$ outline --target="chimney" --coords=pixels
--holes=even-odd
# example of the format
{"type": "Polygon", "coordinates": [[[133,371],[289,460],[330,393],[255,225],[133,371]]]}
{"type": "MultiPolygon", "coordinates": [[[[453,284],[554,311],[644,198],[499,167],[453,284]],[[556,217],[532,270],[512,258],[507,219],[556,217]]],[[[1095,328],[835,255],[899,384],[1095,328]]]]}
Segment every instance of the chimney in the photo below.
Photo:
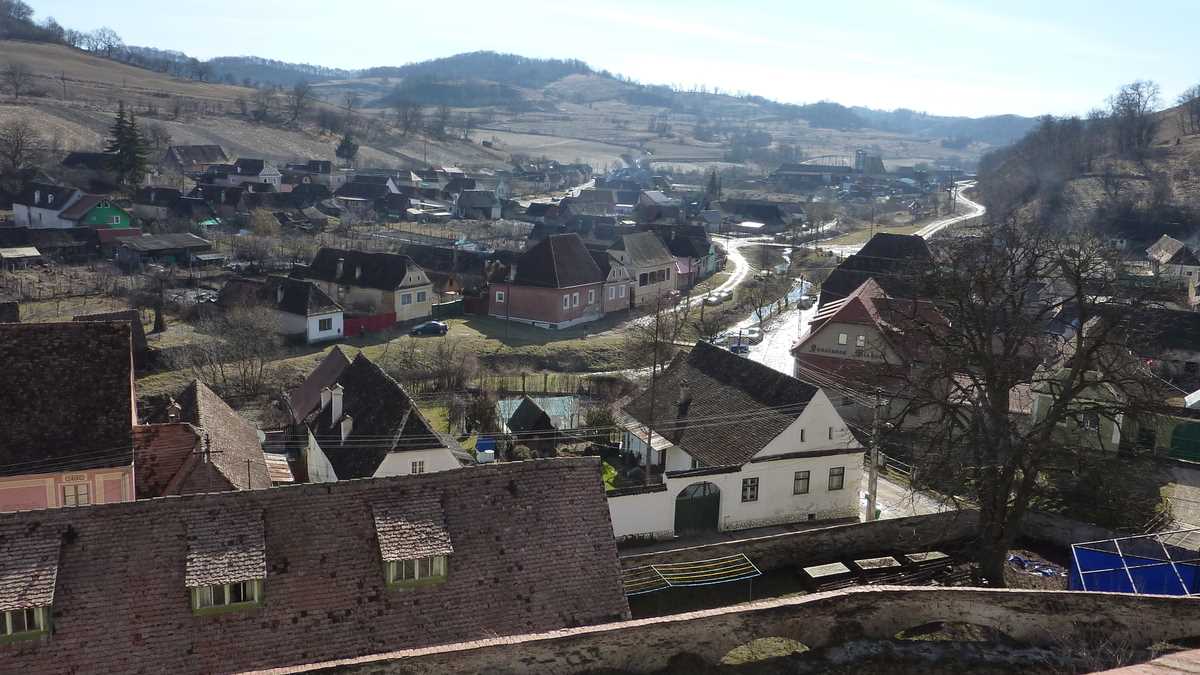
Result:
{"type": "Polygon", "coordinates": [[[322,411],[330,404],[332,396],[332,390],[328,387],[326,387],[321,390],[321,409],[322,411]]]}
{"type": "MultiPolygon", "coordinates": [[[[692,399],[689,385],[685,379],[681,379],[679,389],[679,394],[676,404],[677,408],[676,425],[672,441],[677,444],[681,441],[687,427],[687,417],[692,399]]],[[[663,453],[662,465],[665,471],[665,453],[663,453]]]]}
{"type": "Polygon", "coordinates": [[[343,411],[343,400],[344,388],[339,383],[331,390],[331,403],[332,407],[331,414],[331,419],[334,423],[341,418],[343,411]]]}
{"type": "Polygon", "coordinates": [[[353,425],[353,418],[348,415],[342,420],[340,427],[340,433],[341,441],[345,441],[352,431],[353,425]]]}
{"type": "Polygon", "coordinates": [[[339,279],[342,276],[344,268],[344,262],[345,262],[344,258],[339,258],[337,262],[336,271],[336,275],[339,279]]]}
{"type": "Polygon", "coordinates": [[[284,285],[281,281],[277,286],[276,293],[276,303],[281,304],[284,298],[285,290],[284,285]]]}
{"type": "Polygon", "coordinates": [[[179,403],[172,398],[166,412],[167,418],[169,422],[177,422],[180,420],[182,409],[179,403]]]}

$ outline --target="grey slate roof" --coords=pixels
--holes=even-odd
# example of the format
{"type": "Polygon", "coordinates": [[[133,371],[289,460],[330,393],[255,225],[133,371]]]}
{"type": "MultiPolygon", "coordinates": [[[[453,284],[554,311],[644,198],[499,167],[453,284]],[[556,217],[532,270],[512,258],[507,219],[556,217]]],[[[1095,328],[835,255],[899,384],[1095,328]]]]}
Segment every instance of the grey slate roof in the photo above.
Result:
{"type": "Polygon", "coordinates": [[[638,232],[621,235],[611,250],[624,250],[628,257],[629,266],[638,268],[655,266],[674,263],[674,258],[661,239],[654,232],[638,232]]]}
{"type": "Polygon", "coordinates": [[[263,514],[261,510],[224,511],[215,509],[210,511],[194,511],[184,514],[187,542],[187,551],[184,584],[189,588],[266,578],[267,574],[263,514]]]}
{"type": "Polygon", "coordinates": [[[1154,261],[1160,264],[1185,265],[1195,266],[1200,265],[1200,261],[1190,247],[1183,242],[1164,234],[1147,251],[1148,256],[1154,261]]]}
{"type": "Polygon", "coordinates": [[[567,288],[582,285],[602,282],[605,278],[578,234],[549,235],[527,251],[518,259],[513,284],[554,288],[567,288]]]}
{"type": "Polygon", "coordinates": [[[332,387],[346,368],[350,365],[350,361],[339,347],[335,346],[329,353],[301,384],[287,392],[286,397],[295,422],[300,423],[320,405],[320,394],[323,389],[332,387]]]}
{"type": "Polygon", "coordinates": [[[698,342],[688,355],[679,355],[658,379],[653,416],[650,407],[650,391],[645,391],[625,406],[624,411],[641,423],[650,427],[707,467],[744,465],[798,418],[817,391],[817,387],[705,342],[698,342]],[[687,429],[687,421],[737,416],[743,422],[718,425],[707,424],[694,429],[687,429]],[[691,396],[690,404],[681,410],[679,403],[681,386],[685,381],[691,396]]]}
{"type": "Polygon", "coordinates": [[[495,192],[491,190],[463,190],[460,194],[456,203],[459,209],[472,208],[493,208],[499,206],[500,204],[495,192]]]}
{"type": "Polygon", "coordinates": [[[411,267],[419,269],[411,258],[405,255],[329,248],[321,248],[308,267],[297,270],[295,276],[332,282],[342,285],[371,288],[379,290],[392,291],[402,287],[411,267]],[[338,274],[338,260],[343,261],[342,274],[338,274]]]}
{"type": "Polygon", "coordinates": [[[237,278],[230,279],[221,290],[218,299],[220,304],[227,307],[239,305],[246,306],[257,304],[263,304],[274,307],[283,312],[305,317],[320,314],[342,311],[341,307],[316,285],[306,280],[276,276],[272,276],[264,280],[237,278]]]}
{"type": "Polygon", "coordinates": [[[385,499],[371,505],[382,559],[388,562],[417,559],[437,555],[447,555],[454,552],[450,534],[446,526],[443,508],[437,495],[426,493],[412,497],[385,499]]]}
{"type": "Polygon", "coordinates": [[[62,536],[59,528],[26,525],[11,523],[0,527],[0,611],[50,606],[54,599],[62,536]]]}
{"type": "Polygon", "coordinates": [[[212,247],[210,242],[190,233],[175,234],[147,235],[140,237],[132,237],[121,239],[121,246],[126,247],[141,253],[152,253],[179,249],[198,250],[206,250],[212,247]]]}

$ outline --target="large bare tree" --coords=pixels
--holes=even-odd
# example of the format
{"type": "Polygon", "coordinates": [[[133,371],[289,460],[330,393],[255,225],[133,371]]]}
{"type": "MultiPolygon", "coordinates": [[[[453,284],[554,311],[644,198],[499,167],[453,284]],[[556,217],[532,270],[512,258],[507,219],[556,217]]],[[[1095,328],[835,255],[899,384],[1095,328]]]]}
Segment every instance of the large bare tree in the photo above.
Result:
{"type": "Polygon", "coordinates": [[[1114,433],[1132,420],[1151,413],[1163,399],[1162,385],[1130,346],[1145,343],[1158,327],[1139,319],[1137,312],[1155,303],[1155,290],[1127,282],[1114,255],[1095,239],[995,224],[972,236],[952,239],[940,245],[937,264],[910,271],[920,301],[883,302],[883,321],[892,327],[894,343],[907,346],[911,368],[894,370],[887,391],[895,397],[891,409],[896,427],[909,432],[920,482],[978,505],[981,530],[976,549],[980,573],[990,584],[1003,585],[1006,553],[1017,538],[1023,517],[1043,486],[1044,472],[1088,455],[1115,462],[1114,433]]]}
{"type": "Polygon", "coordinates": [[[14,118],[0,125],[0,172],[10,174],[17,172],[37,162],[45,149],[45,142],[30,122],[23,118],[14,118]]]}
{"type": "Polygon", "coordinates": [[[1109,99],[1110,115],[1118,152],[1128,156],[1141,156],[1149,147],[1153,141],[1159,125],[1156,109],[1160,101],[1160,86],[1152,81],[1139,80],[1123,86],[1109,99]]]}
{"type": "Polygon", "coordinates": [[[288,93],[286,97],[286,104],[290,115],[289,124],[294,124],[308,109],[311,105],[314,94],[312,85],[306,81],[298,81],[288,93]]]}

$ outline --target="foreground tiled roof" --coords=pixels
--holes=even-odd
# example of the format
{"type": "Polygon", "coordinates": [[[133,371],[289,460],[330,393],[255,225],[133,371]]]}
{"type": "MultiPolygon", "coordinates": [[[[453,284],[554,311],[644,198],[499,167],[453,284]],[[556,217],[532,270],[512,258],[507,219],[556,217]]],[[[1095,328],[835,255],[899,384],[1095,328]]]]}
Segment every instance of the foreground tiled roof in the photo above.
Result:
{"type": "Polygon", "coordinates": [[[128,322],[71,322],[38,324],[0,324],[0,476],[80,470],[103,467],[128,466],[132,461],[132,434],[134,415],[130,326],[128,322]]]}
{"type": "MultiPolygon", "coordinates": [[[[45,639],[0,645],[1,670],[17,673],[194,673],[237,672],[347,658],[387,651],[600,623],[629,618],[598,460],[581,458],[526,461],[410,476],[165,498],[83,508],[0,514],[0,531],[61,533],[56,585],[52,606],[53,634],[45,639]],[[187,592],[190,538],[198,521],[237,528],[259,517],[263,541],[263,600],[260,606],[213,616],[193,614],[187,592]],[[404,513],[425,513],[429,503],[439,503],[452,545],[446,582],[420,589],[388,589],[374,510],[383,501],[404,513]]],[[[0,560],[27,561],[10,546],[0,546],[0,560]]],[[[218,532],[209,562],[215,564],[223,535],[218,532]]],[[[239,576],[215,566],[216,578],[239,576]]]]}
{"type": "Polygon", "coordinates": [[[168,488],[186,464],[199,450],[199,435],[195,427],[185,422],[141,425],[134,428],[134,457],[136,494],[139,499],[166,495],[168,488]]]}
{"type": "Polygon", "coordinates": [[[139,310],[133,309],[119,311],[98,313],[74,316],[73,320],[77,322],[97,322],[128,321],[132,332],[132,346],[136,357],[138,352],[143,352],[149,348],[139,310]]]}
{"type": "Polygon", "coordinates": [[[262,512],[254,509],[228,510],[214,508],[210,510],[193,510],[184,515],[187,540],[186,569],[184,583],[188,588],[261,579],[266,576],[265,541],[262,512]]]}
{"type": "Polygon", "coordinates": [[[372,505],[374,519],[382,560],[387,561],[408,560],[437,555],[448,555],[454,551],[450,535],[446,528],[444,514],[440,501],[436,495],[427,493],[415,498],[393,498],[380,501],[372,505]]]}
{"type": "Polygon", "coordinates": [[[44,527],[39,524],[10,523],[0,526],[0,611],[38,607],[50,605],[54,597],[62,535],[56,527],[44,527]]]}
{"type": "Polygon", "coordinates": [[[624,411],[643,425],[647,425],[708,467],[739,465],[746,463],[799,417],[808,403],[819,390],[814,386],[705,342],[698,342],[687,356],[679,356],[658,379],[652,416],[650,404],[651,394],[646,390],[624,407],[624,411]],[[692,399],[684,412],[679,404],[681,386],[685,383],[692,399]],[[726,420],[721,424],[702,422],[715,418],[726,420]]]}

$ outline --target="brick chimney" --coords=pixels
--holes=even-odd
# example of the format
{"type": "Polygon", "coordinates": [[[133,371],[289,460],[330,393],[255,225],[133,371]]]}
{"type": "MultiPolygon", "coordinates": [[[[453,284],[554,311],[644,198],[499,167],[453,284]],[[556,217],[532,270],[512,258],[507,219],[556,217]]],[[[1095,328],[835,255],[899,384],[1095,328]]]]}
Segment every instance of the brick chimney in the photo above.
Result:
{"type": "Polygon", "coordinates": [[[285,291],[284,284],[282,282],[278,284],[276,291],[276,304],[281,304],[284,298],[285,291]]]}
{"type": "Polygon", "coordinates": [[[343,411],[343,402],[344,388],[339,383],[331,390],[331,420],[335,423],[341,418],[343,411]]]}

